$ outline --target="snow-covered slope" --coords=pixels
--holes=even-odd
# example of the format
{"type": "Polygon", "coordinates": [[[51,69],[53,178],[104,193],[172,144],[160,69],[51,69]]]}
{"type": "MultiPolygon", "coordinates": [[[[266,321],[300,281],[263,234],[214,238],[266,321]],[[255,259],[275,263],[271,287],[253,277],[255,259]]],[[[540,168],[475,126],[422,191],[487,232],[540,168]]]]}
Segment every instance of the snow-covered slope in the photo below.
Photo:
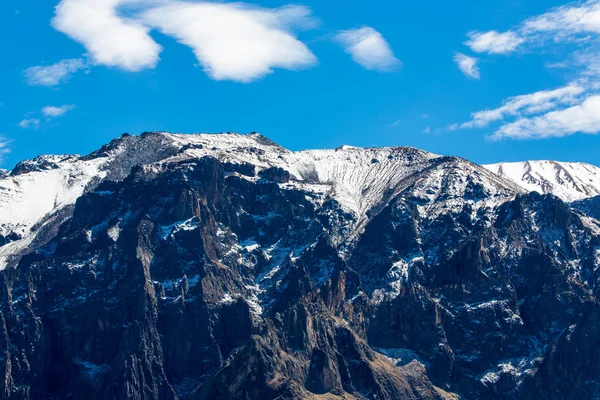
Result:
{"type": "MultiPolygon", "coordinates": [[[[71,205],[88,189],[93,190],[102,179],[119,181],[125,178],[136,165],[157,165],[180,162],[187,159],[211,156],[224,163],[249,164],[259,172],[264,169],[276,167],[289,172],[291,180],[284,184],[313,194],[312,200],[319,206],[329,199],[335,200],[344,211],[353,215],[354,223],[350,230],[356,230],[365,224],[370,210],[380,207],[411,185],[414,179],[425,179],[420,194],[424,199],[436,195],[445,182],[456,181],[458,186],[467,184],[476,169],[485,176],[488,172],[465,160],[443,157],[409,147],[361,148],[346,146],[328,150],[289,151],[257,133],[246,135],[234,134],[172,134],[161,131],[137,136],[125,136],[116,140],[87,156],[43,156],[21,163],[9,174],[0,174],[0,269],[10,264],[9,260],[29,246],[49,217],[71,205]],[[422,172],[429,170],[436,176],[422,178],[422,172]],[[459,166],[444,163],[446,159],[455,160],[459,166]]],[[[501,197],[506,199],[521,189],[509,181],[489,173],[483,186],[507,188],[501,197]]],[[[243,179],[261,179],[259,175],[243,179]]]]}
{"type": "Polygon", "coordinates": [[[440,156],[409,147],[363,148],[344,146],[329,150],[312,150],[293,152],[279,146],[258,134],[245,135],[233,134],[211,135],[177,135],[168,135],[181,146],[185,146],[180,156],[164,160],[170,162],[182,157],[200,157],[208,155],[213,156],[222,161],[238,163],[242,162],[251,164],[260,168],[279,167],[289,172],[299,185],[312,185],[312,191],[321,191],[332,196],[347,210],[361,216],[382,199],[384,192],[392,190],[401,181],[408,176],[424,168],[429,161],[440,156]]]}
{"type": "Polygon", "coordinates": [[[33,160],[20,163],[11,175],[0,178],[0,245],[0,269],[6,266],[11,257],[26,249],[34,239],[38,230],[42,228],[45,218],[74,203],[83,193],[90,181],[102,179],[106,173],[100,169],[107,159],[102,158],[86,161],[77,156],[40,156],[33,160]]]}
{"type": "Polygon", "coordinates": [[[483,166],[489,170],[503,177],[513,181],[528,191],[534,191],[544,194],[553,194],[565,201],[570,202],[600,195],[600,168],[589,164],[581,163],[573,163],[550,161],[525,161],[527,162],[504,163],[483,166]]]}
{"type": "Polygon", "coordinates": [[[96,159],[88,161],[82,161],[78,156],[42,156],[26,164],[33,169],[27,172],[5,177],[0,180],[0,234],[6,235],[9,231],[21,236],[25,235],[30,228],[51,212],[66,205],[74,203],[76,199],[82,195],[87,184],[94,177],[103,178],[106,173],[99,169],[107,159],[96,159]],[[48,168],[36,168],[37,164],[52,162],[53,166],[48,168]]]}

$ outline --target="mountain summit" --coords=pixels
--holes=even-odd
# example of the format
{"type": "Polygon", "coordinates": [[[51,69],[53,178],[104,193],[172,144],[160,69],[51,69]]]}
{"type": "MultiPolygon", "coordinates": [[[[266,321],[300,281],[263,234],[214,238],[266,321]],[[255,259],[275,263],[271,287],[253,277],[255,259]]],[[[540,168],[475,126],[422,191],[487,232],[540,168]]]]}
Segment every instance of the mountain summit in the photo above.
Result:
{"type": "MultiPolygon", "coordinates": [[[[21,163],[0,177],[0,364],[6,371],[0,385],[2,399],[346,399],[592,399],[600,397],[600,308],[598,302],[600,275],[600,222],[587,210],[592,202],[575,209],[555,195],[533,192],[505,168],[482,167],[460,158],[442,156],[407,147],[365,149],[346,146],[333,150],[288,151],[259,134],[184,135],[158,132],[118,138],[90,155],[43,156],[21,163]]],[[[561,172],[546,192],[558,189],[564,181],[582,184],[588,178],[564,166],[572,180],[561,172]]]]}

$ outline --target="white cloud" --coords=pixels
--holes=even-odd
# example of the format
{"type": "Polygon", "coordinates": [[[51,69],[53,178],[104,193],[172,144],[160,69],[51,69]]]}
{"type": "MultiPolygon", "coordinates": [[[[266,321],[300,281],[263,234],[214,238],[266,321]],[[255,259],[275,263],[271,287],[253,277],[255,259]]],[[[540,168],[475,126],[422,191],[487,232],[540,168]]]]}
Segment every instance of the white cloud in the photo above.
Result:
{"type": "Polygon", "coordinates": [[[0,162],[3,162],[8,154],[12,151],[11,150],[9,146],[11,141],[6,138],[2,136],[0,136],[0,162]]]}
{"type": "Polygon", "coordinates": [[[477,64],[479,59],[471,57],[461,53],[456,53],[453,58],[456,63],[465,76],[475,79],[480,79],[480,72],[479,68],[477,64]]]}
{"type": "Polygon", "coordinates": [[[588,98],[579,105],[574,106],[560,110],[550,112],[543,115],[532,118],[522,118],[514,122],[500,127],[492,136],[493,139],[501,139],[505,138],[520,139],[538,139],[552,137],[561,137],[577,133],[596,134],[600,133],[600,96],[596,95],[588,98]]]}
{"type": "Polygon", "coordinates": [[[85,61],[79,57],[75,59],[66,59],[52,65],[46,66],[36,66],[28,68],[24,71],[24,75],[29,85],[36,86],[55,86],[68,80],[72,74],[80,70],[87,68],[85,61]]]}
{"type": "Polygon", "coordinates": [[[402,120],[398,119],[393,122],[385,126],[388,128],[390,128],[395,127],[399,125],[401,121],[402,120]]]}
{"type": "Polygon", "coordinates": [[[301,6],[291,6],[273,9],[253,7],[240,3],[205,3],[171,2],[145,11],[142,17],[145,23],[176,39],[180,42],[192,48],[197,58],[210,78],[217,80],[230,80],[242,82],[250,82],[271,73],[273,68],[296,70],[314,66],[317,62],[316,56],[300,41],[292,34],[292,28],[298,26],[306,27],[312,23],[309,9],[301,6]]]}
{"type": "Polygon", "coordinates": [[[42,115],[49,118],[60,117],[64,115],[69,111],[73,110],[76,107],[73,105],[64,105],[59,107],[53,106],[47,106],[42,109],[42,115]]]}
{"type": "Polygon", "coordinates": [[[579,100],[579,96],[586,90],[583,86],[577,83],[573,83],[567,86],[552,90],[546,90],[524,95],[508,98],[501,107],[476,112],[472,114],[472,120],[459,126],[465,128],[484,127],[495,121],[500,121],[510,116],[533,115],[555,109],[560,106],[571,105],[576,104],[579,100]]]}
{"type": "Polygon", "coordinates": [[[546,64],[546,68],[552,68],[557,72],[565,71],[565,74],[572,83],[554,90],[544,90],[521,96],[510,97],[498,108],[479,111],[472,114],[472,119],[462,124],[452,124],[446,129],[485,127],[495,122],[499,122],[500,126],[491,137],[495,139],[508,138],[536,138],[557,137],[580,133],[596,134],[600,129],[600,118],[595,115],[599,112],[600,94],[600,0],[588,0],[554,8],[543,14],[529,18],[507,32],[499,33],[495,31],[469,33],[470,39],[467,43],[474,51],[500,54],[513,52],[526,45],[528,52],[541,48],[544,53],[558,54],[554,49],[567,50],[567,56],[562,60],[554,60],[546,64]]]}
{"type": "Polygon", "coordinates": [[[580,42],[587,44],[589,40],[589,34],[600,34],[600,0],[589,0],[555,8],[543,14],[529,18],[513,29],[502,33],[493,30],[486,32],[469,32],[469,39],[466,43],[472,50],[480,53],[499,54],[505,54],[513,52],[523,44],[528,43],[533,46],[542,46],[549,42],[554,44],[564,42],[580,42]]]}
{"type": "Polygon", "coordinates": [[[541,32],[553,33],[558,34],[558,38],[566,38],[567,33],[575,34],[586,33],[600,33],[600,2],[597,0],[593,0],[574,5],[557,7],[546,13],[529,19],[524,22],[522,29],[525,33],[535,34],[541,32]]]}
{"type": "Polygon", "coordinates": [[[36,118],[26,118],[21,121],[18,125],[22,128],[27,129],[37,129],[39,128],[41,123],[40,119],[36,118]]]}
{"type": "MultiPolygon", "coordinates": [[[[75,105],[64,105],[59,107],[55,106],[46,106],[42,108],[40,112],[42,117],[44,117],[46,122],[53,118],[60,117],[64,116],[67,112],[73,110],[75,107],[75,105]]],[[[36,130],[40,128],[42,124],[42,119],[39,117],[34,117],[38,112],[30,112],[24,116],[23,120],[19,122],[18,126],[24,129],[32,129],[36,130]]]]}
{"type": "Polygon", "coordinates": [[[431,132],[431,128],[428,126],[423,130],[424,131],[422,132],[427,134],[431,132]]]}
{"type": "Polygon", "coordinates": [[[514,32],[510,31],[502,33],[495,31],[491,31],[487,32],[473,32],[469,33],[469,40],[464,43],[477,53],[504,54],[510,53],[516,50],[525,40],[514,32]]]}
{"type": "Polygon", "coordinates": [[[402,64],[394,55],[388,43],[380,33],[371,27],[364,27],[359,29],[349,30],[339,32],[335,37],[336,42],[338,42],[352,58],[356,62],[367,69],[382,72],[389,72],[394,71],[402,65],[402,64]]]}
{"type": "Polygon", "coordinates": [[[128,71],[137,71],[147,68],[154,68],[159,60],[159,55],[162,49],[149,35],[149,28],[145,26],[134,18],[124,17],[118,14],[117,8],[132,3],[132,0],[62,0],[56,7],[52,25],[55,29],[67,35],[84,46],[95,64],[118,67],[128,71]]]}
{"type": "MultiPolygon", "coordinates": [[[[55,16],[52,20],[53,27],[83,45],[87,52],[88,65],[102,65],[116,67],[129,71],[137,71],[155,67],[160,60],[161,46],[150,36],[151,30],[156,30],[191,48],[205,71],[211,79],[250,82],[261,78],[277,69],[299,70],[311,67],[318,63],[317,58],[304,43],[297,38],[295,31],[314,27],[317,23],[310,9],[304,6],[292,5],[276,8],[265,8],[238,2],[231,3],[181,0],[61,0],[55,9],[55,16]]],[[[357,63],[368,69],[379,71],[395,71],[402,63],[395,57],[389,45],[380,33],[369,26],[358,29],[339,32],[335,37],[357,63]]],[[[65,80],[76,68],[66,68],[67,72],[50,74],[56,77],[45,81],[47,85],[55,85],[65,80]]],[[[30,70],[28,76],[35,76],[36,71],[30,70]]],[[[30,79],[32,83],[41,79],[30,79]]]]}

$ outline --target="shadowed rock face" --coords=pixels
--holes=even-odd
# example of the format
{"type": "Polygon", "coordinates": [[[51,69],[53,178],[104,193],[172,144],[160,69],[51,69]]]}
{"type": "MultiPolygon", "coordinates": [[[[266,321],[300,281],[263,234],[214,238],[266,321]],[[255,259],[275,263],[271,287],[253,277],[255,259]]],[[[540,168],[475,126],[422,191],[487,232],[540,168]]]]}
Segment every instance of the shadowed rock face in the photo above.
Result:
{"type": "Polygon", "coordinates": [[[577,201],[571,204],[573,207],[580,210],[590,216],[596,219],[600,220],[600,195],[595,197],[590,198],[583,200],[577,201]]]}
{"type": "Polygon", "coordinates": [[[598,303],[600,224],[550,195],[519,194],[475,165],[454,158],[438,158],[402,182],[375,204],[362,224],[331,197],[319,202],[314,192],[304,188],[285,169],[221,161],[215,157],[174,157],[171,161],[134,166],[122,181],[104,180],[80,197],[73,208],[52,219],[15,267],[0,271],[0,364],[4,372],[0,385],[0,399],[289,399],[318,398],[397,399],[593,399],[599,396],[598,303]]]}

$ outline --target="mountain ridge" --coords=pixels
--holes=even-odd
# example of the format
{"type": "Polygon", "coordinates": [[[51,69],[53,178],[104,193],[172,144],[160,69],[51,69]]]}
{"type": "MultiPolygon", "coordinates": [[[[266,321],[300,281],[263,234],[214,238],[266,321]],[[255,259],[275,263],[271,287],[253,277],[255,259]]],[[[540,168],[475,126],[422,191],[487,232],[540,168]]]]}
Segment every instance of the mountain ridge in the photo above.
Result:
{"type": "MultiPolygon", "coordinates": [[[[231,132],[216,134],[180,134],[165,132],[146,132],[138,136],[125,134],[86,156],[72,155],[44,155],[18,163],[11,172],[0,177],[0,232],[4,242],[22,241],[0,249],[0,265],[7,266],[7,260],[28,245],[28,230],[41,223],[44,217],[74,203],[89,185],[93,186],[103,179],[123,180],[134,166],[211,155],[224,162],[251,164],[258,169],[280,168],[289,173],[294,185],[307,188],[323,197],[332,196],[347,210],[355,214],[360,225],[367,211],[390,195],[389,191],[405,177],[425,167],[426,161],[446,157],[409,147],[398,146],[365,148],[350,146],[341,146],[335,149],[289,151],[259,133],[239,134],[231,132]],[[41,204],[34,188],[42,187],[51,203],[41,204]],[[31,173],[43,176],[29,180],[31,173]]],[[[600,168],[580,163],[562,163],[546,161],[491,164],[483,167],[506,180],[503,184],[511,187],[514,192],[533,191],[553,194],[568,202],[593,196],[596,190],[600,195],[600,168]],[[576,185],[572,188],[560,183],[552,182],[538,173],[524,172],[520,179],[517,172],[529,165],[547,164],[565,168],[580,166],[597,173],[597,185],[576,185]]],[[[460,162],[470,163],[462,158],[452,157],[460,162]]],[[[585,180],[576,176],[576,183],[585,180]]]]}
{"type": "Polygon", "coordinates": [[[533,160],[521,162],[502,163],[483,165],[484,167],[497,174],[513,181],[528,191],[535,191],[542,194],[553,194],[568,202],[580,200],[600,195],[600,168],[591,164],[576,162],[562,162],[547,160],[533,160]]]}
{"type": "MultiPolygon", "coordinates": [[[[360,148],[350,147],[327,150],[306,150],[294,152],[283,148],[258,133],[243,135],[234,133],[216,134],[173,134],[165,132],[150,132],[137,136],[124,135],[86,156],[68,155],[45,155],[21,162],[11,171],[10,175],[0,180],[0,226],[2,236],[26,237],[29,229],[38,224],[47,215],[71,204],[85,191],[87,185],[95,185],[103,179],[123,180],[134,166],[173,162],[210,155],[226,163],[249,164],[258,169],[281,168],[291,174],[291,185],[300,186],[322,197],[332,196],[347,210],[355,214],[358,220],[364,219],[364,214],[385,197],[402,179],[424,167],[427,162],[441,156],[409,147],[360,148]],[[49,202],[41,204],[37,192],[42,186],[49,202]]],[[[0,260],[10,256],[10,248],[0,248],[0,260]]],[[[14,245],[18,251],[24,246],[14,245]]]]}
{"type": "Polygon", "coordinates": [[[594,399],[600,395],[600,368],[595,339],[600,332],[600,222],[553,195],[524,191],[520,186],[462,158],[435,155],[411,148],[317,150],[294,153],[256,135],[186,135],[151,133],[117,139],[86,157],[44,158],[22,164],[12,176],[0,180],[0,226],[5,229],[0,251],[4,265],[0,272],[0,367],[7,371],[0,383],[0,399],[68,398],[111,399],[339,399],[594,399]]]}

